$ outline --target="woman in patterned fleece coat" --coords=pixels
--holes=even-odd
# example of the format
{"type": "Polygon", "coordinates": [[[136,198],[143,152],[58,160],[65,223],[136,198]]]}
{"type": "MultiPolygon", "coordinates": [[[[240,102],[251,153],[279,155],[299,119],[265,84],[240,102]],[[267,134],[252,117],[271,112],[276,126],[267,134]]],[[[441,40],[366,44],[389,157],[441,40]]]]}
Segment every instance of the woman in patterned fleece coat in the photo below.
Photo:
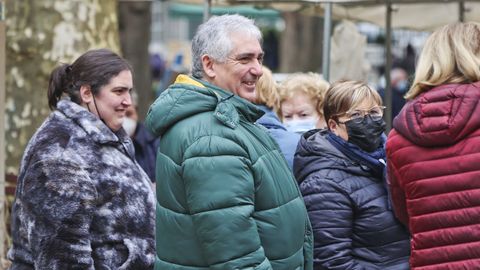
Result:
{"type": "Polygon", "coordinates": [[[31,139],[25,151],[21,166],[12,215],[12,231],[13,245],[8,254],[13,263],[10,270],[33,269],[64,270],[69,269],[153,269],[155,248],[154,239],[154,198],[148,177],[135,160],[132,142],[121,126],[126,109],[131,105],[130,91],[132,87],[131,68],[125,60],[107,49],[88,51],[71,65],[62,65],[52,72],[48,94],[50,108],[55,109],[31,139]],[[65,93],[70,99],[60,99],[65,93]]]}

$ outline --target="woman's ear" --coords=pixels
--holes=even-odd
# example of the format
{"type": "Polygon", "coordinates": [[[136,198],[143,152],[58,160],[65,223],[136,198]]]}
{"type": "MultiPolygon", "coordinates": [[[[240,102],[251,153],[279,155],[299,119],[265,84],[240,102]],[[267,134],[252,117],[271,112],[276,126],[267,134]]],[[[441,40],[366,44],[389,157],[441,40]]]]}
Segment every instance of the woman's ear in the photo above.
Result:
{"type": "Polygon", "coordinates": [[[82,104],[89,104],[93,99],[93,94],[89,85],[82,85],[80,88],[80,96],[82,104]]]}
{"type": "Polygon", "coordinates": [[[202,59],[202,64],[204,72],[207,76],[211,79],[215,78],[216,74],[214,68],[214,62],[213,58],[208,55],[203,55],[201,59],[202,59]]]}
{"type": "Polygon", "coordinates": [[[334,134],[338,135],[337,132],[338,125],[333,119],[329,119],[327,125],[329,130],[333,132],[334,134]]]}

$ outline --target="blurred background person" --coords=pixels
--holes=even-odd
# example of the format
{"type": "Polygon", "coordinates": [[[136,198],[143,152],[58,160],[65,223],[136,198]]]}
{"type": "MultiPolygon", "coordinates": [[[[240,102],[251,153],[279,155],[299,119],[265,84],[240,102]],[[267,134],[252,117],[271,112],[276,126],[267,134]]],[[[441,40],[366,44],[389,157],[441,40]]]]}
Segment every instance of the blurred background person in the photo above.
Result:
{"type": "Polygon", "coordinates": [[[166,67],[162,75],[161,79],[157,85],[156,94],[157,97],[166,89],[172,84],[174,83],[178,75],[188,73],[188,68],[185,66],[184,61],[184,56],[181,52],[175,55],[175,56],[172,63],[166,67]]]}
{"type": "MultiPolygon", "coordinates": [[[[408,72],[407,74],[406,70],[400,67],[396,67],[391,70],[390,75],[392,91],[392,121],[396,117],[406,103],[405,95],[409,89],[408,72]]],[[[378,90],[383,100],[385,94],[385,90],[383,86],[378,90]]]]}
{"type": "Polygon", "coordinates": [[[403,58],[397,59],[393,58],[393,66],[401,68],[407,72],[407,75],[409,79],[410,80],[413,76],[415,72],[416,54],[415,48],[412,44],[408,43],[406,47],[404,49],[404,53],[403,58]]]}
{"type": "Polygon", "coordinates": [[[12,215],[12,245],[7,257],[12,261],[11,270],[42,269],[153,269],[155,249],[154,229],[155,223],[155,201],[148,177],[135,161],[131,140],[122,128],[127,108],[131,106],[130,92],[133,86],[132,71],[127,61],[107,49],[87,51],[71,64],[62,64],[51,73],[48,91],[48,104],[53,111],[33,136],[27,146],[21,164],[12,215]]]}
{"type": "Polygon", "coordinates": [[[480,41],[480,24],[471,22],[449,24],[435,31],[428,39],[420,55],[413,84],[406,96],[409,101],[394,121],[387,143],[388,173],[393,203],[397,217],[409,227],[412,237],[411,243],[412,249],[410,263],[411,269],[479,269],[480,265],[480,41]]]}
{"type": "Polygon", "coordinates": [[[329,85],[319,74],[310,72],[308,73],[295,73],[284,80],[281,85],[279,115],[287,130],[293,132],[300,133],[317,128],[325,128],[326,126],[322,109],[324,95],[329,86],[329,85]]]}
{"type": "Polygon", "coordinates": [[[257,123],[267,128],[270,135],[275,139],[287,161],[290,169],[293,169],[293,159],[300,136],[299,134],[288,131],[280,121],[275,112],[279,108],[280,100],[278,89],[278,86],[273,77],[271,71],[267,67],[263,66],[263,74],[259,79],[256,85],[256,98],[254,102],[265,114],[257,120],[257,123]]]}
{"type": "Polygon", "coordinates": [[[408,269],[409,245],[409,235],[406,229],[394,216],[393,210],[389,206],[387,192],[384,185],[385,169],[385,159],[384,138],[385,123],[382,117],[384,109],[381,98],[376,91],[363,82],[353,81],[341,81],[333,84],[326,93],[323,110],[329,129],[315,130],[303,133],[294,160],[294,171],[306,204],[314,234],[314,269],[387,269],[391,270],[408,269]]]}
{"type": "Polygon", "coordinates": [[[159,143],[159,138],[157,138],[139,121],[137,112],[138,96],[136,92],[132,91],[131,95],[132,99],[132,105],[127,108],[126,115],[122,125],[124,129],[132,140],[135,151],[135,157],[140,166],[142,167],[149,177],[152,183],[155,183],[155,171],[156,159],[159,143]]]}

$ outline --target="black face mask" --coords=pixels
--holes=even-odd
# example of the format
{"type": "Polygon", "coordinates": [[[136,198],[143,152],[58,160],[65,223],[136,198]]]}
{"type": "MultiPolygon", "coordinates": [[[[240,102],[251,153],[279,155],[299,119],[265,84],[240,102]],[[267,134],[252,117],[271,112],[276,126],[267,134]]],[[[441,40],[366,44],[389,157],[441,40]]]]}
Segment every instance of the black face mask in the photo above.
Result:
{"type": "Polygon", "coordinates": [[[367,152],[372,152],[376,150],[379,146],[381,142],[381,136],[385,129],[386,125],[383,119],[381,118],[378,120],[373,120],[371,116],[368,115],[364,117],[362,121],[357,123],[352,120],[345,122],[347,130],[348,136],[348,142],[349,142],[358,146],[363,150],[367,152]]]}

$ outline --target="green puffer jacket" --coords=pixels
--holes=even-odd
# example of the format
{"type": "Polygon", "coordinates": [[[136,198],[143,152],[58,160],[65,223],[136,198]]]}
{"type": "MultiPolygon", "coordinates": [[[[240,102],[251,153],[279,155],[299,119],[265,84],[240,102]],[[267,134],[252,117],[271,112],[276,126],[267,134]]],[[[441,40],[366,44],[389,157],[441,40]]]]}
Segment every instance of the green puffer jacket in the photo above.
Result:
{"type": "Polygon", "coordinates": [[[264,112],[245,100],[202,81],[180,75],[176,83],[160,95],[148,112],[146,123],[153,133],[161,137],[160,150],[157,159],[157,184],[156,240],[157,256],[155,269],[193,270],[204,269],[228,270],[233,269],[252,269],[296,270],[313,269],[312,256],[313,237],[311,227],[301,194],[284,158],[277,145],[262,128],[254,123],[264,112]]]}

